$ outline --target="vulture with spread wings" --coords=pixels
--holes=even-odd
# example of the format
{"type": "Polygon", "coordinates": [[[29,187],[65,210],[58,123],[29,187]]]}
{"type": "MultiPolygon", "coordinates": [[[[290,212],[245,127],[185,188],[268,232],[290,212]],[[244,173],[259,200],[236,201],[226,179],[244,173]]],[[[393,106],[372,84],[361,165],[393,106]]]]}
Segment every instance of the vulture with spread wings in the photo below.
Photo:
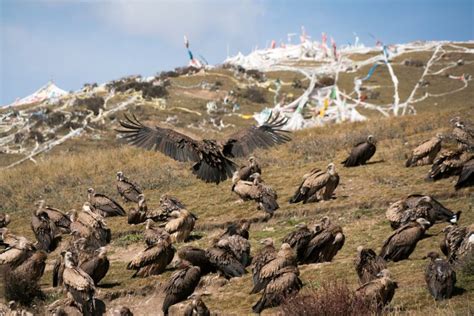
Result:
{"type": "Polygon", "coordinates": [[[288,131],[281,130],[288,120],[278,115],[270,116],[262,126],[253,126],[247,129],[240,130],[221,143],[214,140],[196,140],[174,130],[157,126],[153,128],[144,125],[132,114],[131,118],[125,115],[125,120],[119,122],[124,129],[117,130],[129,144],[150,150],[158,151],[180,162],[191,161],[195,163],[192,168],[192,172],[200,179],[206,182],[218,183],[231,177],[237,166],[229,158],[246,156],[258,148],[266,148],[287,142],[291,139],[288,135],[288,131]]]}

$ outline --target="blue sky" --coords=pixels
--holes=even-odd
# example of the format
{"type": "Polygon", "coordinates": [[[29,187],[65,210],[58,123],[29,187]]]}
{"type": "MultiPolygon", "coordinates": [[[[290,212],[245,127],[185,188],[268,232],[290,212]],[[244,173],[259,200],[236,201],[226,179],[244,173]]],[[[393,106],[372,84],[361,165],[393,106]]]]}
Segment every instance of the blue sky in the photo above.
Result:
{"type": "Polygon", "coordinates": [[[193,52],[202,55],[212,64],[221,63],[227,55],[227,46],[232,56],[239,51],[247,53],[257,46],[263,48],[270,39],[286,40],[288,33],[299,33],[303,24],[308,34],[319,39],[322,31],[326,32],[341,44],[353,41],[355,31],[365,45],[374,45],[369,33],[388,43],[399,43],[417,40],[470,40],[474,38],[474,9],[472,0],[396,0],[260,1],[203,0],[199,1],[104,0],[100,1],[50,0],[0,0],[0,104],[8,104],[16,98],[28,95],[52,78],[60,88],[67,90],[77,90],[86,82],[103,82],[132,74],[152,75],[162,70],[167,70],[187,63],[187,55],[183,45],[183,35],[188,35],[193,52]]]}

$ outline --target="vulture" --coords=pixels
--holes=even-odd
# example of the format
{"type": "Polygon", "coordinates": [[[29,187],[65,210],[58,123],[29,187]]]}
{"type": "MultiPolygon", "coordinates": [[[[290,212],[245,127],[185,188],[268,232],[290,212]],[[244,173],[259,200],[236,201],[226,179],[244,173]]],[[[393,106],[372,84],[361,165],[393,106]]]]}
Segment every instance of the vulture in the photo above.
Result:
{"type": "Polygon", "coordinates": [[[376,150],[376,141],[373,135],[369,135],[366,141],[356,144],[353,148],[348,158],[341,163],[346,167],[353,167],[363,165],[365,165],[368,160],[375,154],[376,150]]]}
{"type": "Polygon", "coordinates": [[[125,306],[122,306],[113,310],[111,315],[114,316],[133,316],[133,314],[129,308],[125,306]]]}
{"type": "Polygon", "coordinates": [[[195,225],[196,218],[192,213],[185,209],[173,211],[170,214],[171,219],[165,224],[165,229],[171,236],[172,241],[177,243],[181,242],[185,242],[189,237],[195,225]]]}
{"type": "Polygon", "coordinates": [[[96,285],[104,278],[107,273],[109,269],[110,264],[107,255],[107,250],[105,247],[101,247],[95,252],[93,256],[90,257],[86,260],[80,262],[79,267],[90,276],[93,280],[95,285],[96,285]]]}
{"type": "Polygon", "coordinates": [[[147,246],[151,246],[157,243],[158,242],[166,239],[169,238],[169,234],[163,229],[158,227],[155,227],[154,224],[153,220],[149,219],[147,219],[144,234],[144,240],[147,246]]]}
{"type": "Polygon", "coordinates": [[[298,263],[302,263],[304,259],[307,246],[313,236],[313,232],[309,229],[306,224],[301,223],[294,226],[298,229],[291,232],[283,238],[282,243],[287,243],[296,251],[297,261],[298,263]]]}
{"type": "Polygon", "coordinates": [[[385,241],[379,254],[384,260],[397,262],[408,258],[414,250],[419,240],[421,240],[426,230],[432,224],[424,218],[418,218],[415,222],[411,222],[395,230],[385,241]]]}
{"type": "Polygon", "coordinates": [[[34,210],[31,222],[31,227],[38,242],[38,248],[47,252],[53,251],[57,246],[61,238],[59,231],[53,221],[51,221],[48,215],[45,211],[41,210],[34,210]]]}
{"type": "Polygon", "coordinates": [[[226,231],[219,237],[222,238],[229,236],[238,235],[246,239],[249,239],[249,236],[250,222],[245,219],[241,220],[239,227],[236,223],[231,223],[228,225],[226,231]]]}
{"type": "Polygon", "coordinates": [[[333,194],[339,183],[339,176],[336,171],[334,162],[327,165],[327,171],[322,171],[319,169],[314,169],[309,173],[303,176],[303,181],[298,188],[294,195],[290,200],[290,203],[297,203],[303,200],[303,204],[310,202],[316,202],[320,200],[330,200],[333,196],[333,194]]]}
{"type": "MultiPolygon", "coordinates": [[[[65,267],[65,259],[64,257],[66,252],[64,251],[65,252],[61,252],[59,258],[55,260],[52,275],[53,279],[52,283],[53,287],[62,286],[63,284],[63,274],[65,267]]],[[[71,259],[76,263],[77,260],[72,255],[71,259]]]]}
{"type": "Polygon", "coordinates": [[[0,213],[0,228],[7,227],[10,222],[10,218],[9,214],[4,213],[0,213]]]}
{"type": "Polygon", "coordinates": [[[303,283],[299,278],[299,272],[297,266],[288,266],[279,270],[274,277],[266,286],[261,297],[253,307],[252,305],[252,310],[256,313],[261,313],[264,309],[278,306],[291,296],[296,295],[302,287],[303,283]]]}
{"type": "Polygon", "coordinates": [[[127,178],[124,175],[122,171],[118,171],[116,175],[117,175],[117,190],[119,194],[123,199],[125,202],[129,202],[129,201],[137,203],[139,202],[139,198],[142,193],[142,191],[139,186],[132,182],[127,178]]]}
{"type": "Polygon", "coordinates": [[[250,247],[250,242],[246,239],[238,235],[231,235],[233,236],[228,236],[221,238],[217,243],[228,247],[233,254],[236,259],[243,265],[241,266],[247,267],[251,262],[250,247]]]}
{"type": "Polygon", "coordinates": [[[385,260],[381,257],[376,254],[372,249],[368,248],[364,248],[362,245],[357,248],[357,257],[355,261],[355,267],[357,274],[359,278],[359,282],[361,285],[369,282],[377,278],[377,275],[383,270],[387,268],[385,260]]]}
{"type": "Polygon", "coordinates": [[[34,205],[38,206],[38,211],[42,211],[46,212],[49,217],[50,220],[54,223],[61,233],[65,234],[69,234],[71,232],[70,229],[71,221],[69,216],[65,214],[60,210],[52,207],[50,206],[44,206],[45,202],[44,200],[40,200],[34,205]]]}
{"type": "Polygon", "coordinates": [[[289,244],[283,243],[281,246],[274,259],[269,261],[264,265],[260,269],[259,273],[253,277],[254,285],[253,289],[251,290],[250,294],[254,294],[259,292],[263,290],[277,275],[279,271],[287,267],[297,267],[296,256],[289,244]]]}
{"type": "Polygon", "coordinates": [[[125,116],[125,120],[119,122],[123,129],[117,130],[129,144],[146,149],[158,151],[180,162],[190,161],[194,163],[191,172],[201,180],[217,184],[229,178],[236,169],[236,165],[229,158],[246,156],[258,148],[266,148],[290,141],[289,132],[281,129],[286,123],[288,119],[277,116],[271,116],[261,127],[253,126],[247,129],[239,131],[231,136],[224,142],[218,142],[214,140],[196,140],[174,130],[157,126],[151,127],[144,125],[132,114],[132,118],[125,116]]]}
{"type": "Polygon", "coordinates": [[[137,270],[132,277],[147,277],[151,275],[156,275],[160,274],[165,271],[168,264],[173,260],[175,249],[171,242],[171,238],[167,233],[162,239],[158,241],[154,244],[149,246],[144,250],[137,254],[133,260],[127,265],[127,270],[137,270]]]}
{"type": "Polygon", "coordinates": [[[186,209],[186,205],[183,204],[178,198],[165,194],[163,194],[160,198],[160,207],[165,214],[168,213],[168,214],[172,212],[173,211],[178,211],[182,209],[186,209]]]}
{"type": "Polygon", "coordinates": [[[226,239],[222,239],[213,246],[206,250],[206,256],[213,267],[219,272],[227,279],[235,277],[239,277],[245,274],[246,272],[245,268],[239,260],[235,257],[234,253],[230,248],[230,242],[226,239]]]}
{"type": "Polygon", "coordinates": [[[258,209],[262,209],[271,216],[273,216],[273,214],[279,207],[277,201],[277,195],[275,191],[270,187],[265,184],[258,173],[256,173],[249,178],[254,180],[252,181],[237,180],[236,174],[234,174],[233,181],[232,191],[236,193],[243,200],[255,200],[258,204],[258,209]]]}
{"type": "Polygon", "coordinates": [[[41,278],[43,276],[46,264],[47,254],[44,250],[37,250],[32,253],[32,255],[16,267],[13,271],[17,276],[21,276],[21,279],[25,280],[29,280],[32,282],[38,282],[41,278]]]}
{"type": "Polygon", "coordinates": [[[185,308],[183,312],[183,316],[210,316],[210,311],[202,300],[201,295],[196,294],[195,296],[194,294],[191,296],[192,300],[185,308]]]}
{"type": "Polygon", "coordinates": [[[128,224],[139,224],[145,222],[148,217],[148,208],[146,202],[146,200],[144,194],[139,194],[138,197],[138,207],[137,209],[133,208],[130,209],[128,216],[128,221],[127,219],[128,224]]]}
{"type": "Polygon", "coordinates": [[[414,221],[418,218],[424,218],[429,221],[432,225],[438,222],[443,222],[441,221],[449,222],[454,224],[458,222],[461,214],[461,211],[454,213],[432,197],[427,195],[413,194],[390,205],[386,212],[386,217],[390,222],[392,228],[396,229],[410,222],[414,221]]]}
{"type": "Polygon", "coordinates": [[[462,122],[457,118],[455,119],[450,121],[454,122],[454,128],[452,132],[453,137],[455,138],[458,143],[459,148],[465,150],[474,150],[474,130],[468,127],[462,122]]]}
{"type": "Polygon", "coordinates": [[[433,163],[426,179],[430,181],[434,181],[460,174],[464,164],[473,158],[474,154],[459,149],[454,151],[449,150],[445,150],[440,153],[433,163]]]}
{"type": "Polygon", "coordinates": [[[474,224],[470,224],[472,225],[466,227],[462,227],[450,225],[443,229],[443,231],[445,234],[444,239],[440,243],[440,248],[447,258],[450,263],[457,263],[462,260],[466,257],[474,252],[474,224]]]}
{"type": "Polygon", "coordinates": [[[425,280],[429,291],[432,296],[437,300],[449,299],[452,295],[455,287],[456,279],[456,274],[449,262],[445,260],[440,258],[438,253],[434,252],[430,252],[425,258],[430,258],[430,261],[427,266],[425,270],[425,280]]]}
{"type": "Polygon", "coordinates": [[[90,203],[86,202],[84,204],[81,212],[73,212],[72,215],[71,231],[74,236],[81,238],[86,238],[90,244],[96,248],[107,245],[111,240],[111,231],[107,226],[102,216],[93,212],[90,203]]]}
{"type": "Polygon", "coordinates": [[[425,165],[432,164],[438,153],[441,149],[442,137],[443,136],[439,133],[434,137],[429,140],[425,141],[420,145],[414,149],[411,155],[408,159],[405,164],[406,167],[422,166],[425,165]]]}
{"type": "Polygon", "coordinates": [[[189,266],[185,268],[174,273],[169,280],[165,286],[164,289],[165,296],[162,308],[164,315],[168,315],[168,311],[171,306],[185,300],[193,293],[199,282],[201,278],[201,271],[199,267],[193,266],[189,266]]]}
{"type": "Polygon", "coordinates": [[[216,270],[214,266],[210,261],[207,254],[206,250],[201,249],[196,247],[188,246],[184,246],[178,250],[177,254],[180,260],[191,265],[199,267],[201,270],[201,275],[205,275],[211,272],[215,272],[216,270]]]}
{"type": "Polygon", "coordinates": [[[397,282],[391,279],[389,270],[385,269],[378,274],[378,278],[366,283],[359,287],[356,291],[356,295],[362,297],[369,302],[376,302],[378,309],[381,310],[385,306],[390,303],[393,297],[398,286],[397,282]]]}
{"type": "Polygon", "coordinates": [[[303,261],[305,264],[313,263],[330,262],[337,253],[343,246],[345,241],[345,237],[341,227],[332,223],[328,217],[324,217],[318,225],[316,225],[312,238],[307,245],[303,261]]]}
{"type": "Polygon", "coordinates": [[[243,166],[237,171],[236,176],[239,180],[241,180],[248,181],[253,174],[257,173],[262,174],[261,168],[260,167],[255,157],[252,156],[248,158],[249,165],[243,166]]]}
{"type": "Polygon", "coordinates": [[[122,207],[117,202],[110,198],[102,194],[97,194],[93,188],[88,188],[88,201],[92,206],[94,211],[104,217],[119,216],[124,216],[127,214],[122,207]]]}
{"type": "Polygon", "coordinates": [[[72,257],[72,252],[66,252],[64,256],[65,264],[65,268],[63,274],[63,282],[67,291],[72,297],[75,303],[84,315],[95,315],[95,305],[94,300],[95,288],[93,279],[85,272],[77,266],[72,257]]]}
{"type": "Polygon", "coordinates": [[[273,260],[277,257],[277,252],[274,246],[273,240],[271,238],[267,238],[259,242],[264,245],[255,256],[252,261],[252,275],[254,286],[258,281],[259,276],[262,268],[268,263],[273,260]]]}
{"type": "Polygon", "coordinates": [[[468,161],[464,164],[459,175],[459,177],[455,185],[455,189],[458,190],[462,188],[474,186],[474,157],[468,161]]]}
{"type": "Polygon", "coordinates": [[[33,254],[36,249],[35,246],[24,237],[22,236],[18,237],[8,232],[5,228],[2,233],[2,239],[4,244],[7,245],[7,249],[3,250],[0,254],[0,265],[7,264],[11,266],[17,266],[23,262],[27,259],[33,254]]]}

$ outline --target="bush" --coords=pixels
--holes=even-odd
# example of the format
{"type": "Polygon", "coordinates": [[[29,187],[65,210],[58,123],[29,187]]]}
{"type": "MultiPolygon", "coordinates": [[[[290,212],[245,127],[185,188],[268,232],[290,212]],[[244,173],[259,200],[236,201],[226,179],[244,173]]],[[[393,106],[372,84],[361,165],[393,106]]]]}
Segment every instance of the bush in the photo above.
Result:
{"type": "Polygon", "coordinates": [[[323,316],[342,315],[346,316],[359,315],[371,315],[377,313],[377,306],[356,295],[344,282],[327,282],[322,284],[320,288],[302,292],[298,295],[287,300],[281,307],[285,315],[316,315],[323,316]]]}
{"type": "Polygon", "coordinates": [[[25,279],[16,273],[11,268],[7,267],[4,272],[4,292],[6,301],[15,301],[19,303],[24,306],[30,306],[33,302],[35,298],[44,299],[44,293],[42,292],[38,283],[29,279],[25,279]]]}
{"type": "Polygon", "coordinates": [[[255,103],[265,103],[266,101],[264,94],[258,89],[254,87],[249,87],[243,92],[242,97],[243,97],[255,103]]]}

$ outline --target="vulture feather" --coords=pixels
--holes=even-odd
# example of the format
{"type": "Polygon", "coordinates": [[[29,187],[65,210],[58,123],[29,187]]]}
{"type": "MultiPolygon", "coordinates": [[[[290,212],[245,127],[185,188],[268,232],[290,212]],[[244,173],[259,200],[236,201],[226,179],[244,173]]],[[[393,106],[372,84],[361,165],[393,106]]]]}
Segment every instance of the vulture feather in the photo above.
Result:
{"type": "Polygon", "coordinates": [[[372,249],[366,248],[359,246],[357,249],[357,257],[355,261],[355,266],[357,274],[359,278],[359,282],[361,285],[376,279],[378,274],[383,270],[387,268],[385,260],[381,257],[376,254],[372,249]]]}
{"type": "Polygon", "coordinates": [[[98,249],[98,255],[97,253],[90,257],[86,260],[82,261],[79,265],[80,268],[90,276],[93,280],[95,285],[96,285],[104,278],[107,273],[109,269],[110,265],[109,261],[107,257],[107,250],[104,246],[98,249]]]}
{"type": "Polygon", "coordinates": [[[466,163],[474,157],[474,154],[459,149],[454,151],[448,150],[442,151],[434,161],[428,174],[427,179],[428,180],[434,181],[460,174],[463,167],[465,163],[466,163]]]}
{"type": "Polygon", "coordinates": [[[202,300],[201,296],[200,295],[196,295],[192,294],[192,300],[186,307],[183,312],[183,316],[210,316],[210,311],[202,300]]]}
{"type": "Polygon", "coordinates": [[[68,234],[71,232],[70,229],[71,221],[68,215],[64,214],[61,210],[45,205],[45,200],[41,200],[36,203],[38,207],[38,211],[42,211],[46,212],[49,217],[49,218],[63,234],[68,234]]]}
{"type": "Polygon", "coordinates": [[[95,211],[104,217],[117,216],[124,216],[127,214],[122,207],[117,202],[103,194],[96,193],[93,188],[88,188],[88,198],[89,202],[92,206],[94,211],[95,211]]]}
{"type": "Polygon", "coordinates": [[[407,167],[421,166],[425,165],[432,164],[438,153],[441,150],[442,136],[441,134],[437,134],[437,135],[429,140],[425,141],[413,150],[411,155],[406,162],[405,165],[407,167]]]}
{"type": "Polygon", "coordinates": [[[398,286],[397,282],[391,279],[389,271],[385,269],[378,274],[378,278],[366,283],[359,287],[356,291],[356,295],[362,297],[370,303],[375,302],[379,310],[380,310],[385,306],[390,303],[393,297],[398,286]]]}
{"type": "Polygon", "coordinates": [[[346,167],[353,167],[363,165],[365,165],[368,160],[375,154],[376,150],[376,141],[373,135],[369,135],[366,141],[356,144],[353,148],[348,158],[341,163],[346,167]]]}
{"type": "Polygon", "coordinates": [[[9,214],[3,213],[4,212],[0,213],[0,228],[2,228],[8,226],[8,224],[9,224],[11,220],[9,214]]]}
{"type": "Polygon", "coordinates": [[[474,224],[469,225],[471,226],[463,227],[455,226],[451,225],[444,228],[443,231],[445,235],[443,239],[440,243],[440,248],[447,258],[450,263],[458,263],[463,260],[463,258],[474,252],[474,224]]]}
{"type": "Polygon", "coordinates": [[[462,188],[474,186],[474,158],[471,158],[470,160],[465,163],[464,164],[459,175],[459,177],[455,185],[455,189],[458,190],[462,188]]]}
{"type": "Polygon", "coordinates": [[[169,308],[173,305],[185,300],[193,293],[199,282],[201,277],[201,272],[199,267],[190,266],[185,268],[174,273],[170,278],[165,286],[164,290],[165,296],[162,308],[164,315],[168,315],[169,308]]]}
{"type": "Polygon", "coordinates": [[[57,246],[61,238],[59,231],[53,221],[51,220],[46,212],[42,210],[34,210],[31,222],[31,227],[38,242],[38,248],[47,252],[53,251],[57,246]]]}
{"type": "Polygon", "coordinates": [[[307,245],[303,260],[303,263],[311,263],[330,262],[337,253],[343,246],[345,241],[345,237],[340,226],[332,224],[328,217],[324,217],[321,221],[321,223],[315,227],[315,231],[312,236],[312,238],[307,245]]]}
{"type": "Polygon", "coordinates": [[[236,193],[243,200],[255,200],[258,204],[258,208],[263,210],[271,216],[273,216],[273,214],[279,207],[277,200],[277,195],[275,191],[269,186],[265,184],[258,173],[251,175],[252,181],[238,180],[235,173],[233,178],[234,184],[232,187],[232,191],[236,193]]]}
{"type": "Polygon", "coordinates": [[[235,256],[229,246],[229,240],[223,239],[210,248],[206,251],[206,255],[213,267],[222,274],[225,278],[229,279],[235,277],[239,277],[245,274],[246,272],[245,268],[239,260],[235,256]]]}
{"type": "Polygon", "coordinates": [[[177,254],[180,260],[184,261],[194,266],[200,267],[202,276],[211,272],[215,272],[216,270],[214,266],[211,263],[205,250],[196,247],[188,246],[184,246],[179,249],[177,254]]]}
{"type": "Polygon", "coordinates": [[[142,191],[139,186],[134,183],[131,181],[126,177],[125,176],[122,171],[118,171],[120,172],[117,172],[117,190],[119,194],[124,200],[126,202],[130,201],[133,202],[138,203],[140,194],[142,194],[142,191]]]}
{"type": "Polygon", "coordinates": [[[329,200],[333,197],[333,193],[338,185],[339,183],[339,176],[336,171],[334,163],[330,163],[327,167],[327,171],[324,172],[319,169],[313,169],[310,173],[305,175],[303,181],[298,188],[294,195],[290,200],[290,203],[297,203],[301,201],[304,203],[313,202],[321,200],[329,200]]]}
{"type": "Polygon", "coordinates": [[[425,270],[425,280],[429,291],[432,296],[437,300],[449,299],[452,295],[455,287],[456,279],[456,274],[449,262],[440,258],[436,252],[431,252],[424,258],[430,258],[430,261],[427,266],[425,270]]]}
{"type": "Polygon", "coordinates": [[[282,243],[287,243],[296,251],[297,259],[298,263],[302,263],[304,259],[307,246],[313,236],[313,232],[309,229],[306,224],[302,223],[296,225],[297,230],[291,232],[283,238],[282,243]]]}
{"type": "Polygon", "coordinates": [[[273,240],[270,237],[259,242],[264,245],[255,256],[252,261],[252,275],[254,286],[258,281],[259,276],[262,268],[268,263],[273,260],[277,257],[277,252],[274,246],[273,240]]]}

